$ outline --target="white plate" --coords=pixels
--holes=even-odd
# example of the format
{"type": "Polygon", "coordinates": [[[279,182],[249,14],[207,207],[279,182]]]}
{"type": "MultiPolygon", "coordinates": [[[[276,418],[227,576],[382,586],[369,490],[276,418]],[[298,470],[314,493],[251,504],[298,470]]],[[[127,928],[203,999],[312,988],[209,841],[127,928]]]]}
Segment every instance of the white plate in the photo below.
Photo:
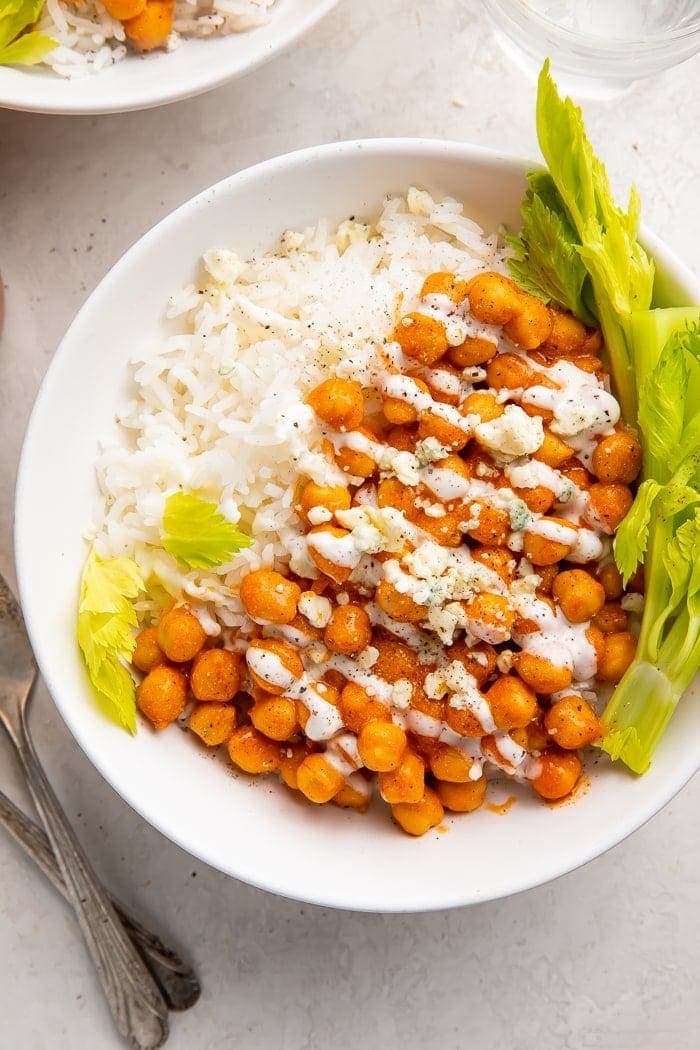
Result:
{"type": "Polygon", "coordinates": [[[121,112],[148,108],[191,97],[221,85],[255,68],[285,48],[311,28],[339,0],[278,0],[268,24],[245,32],[212,39],[189,39],[172,53],[156,52],[146,55],[132,54],[99,73],[67,80],[55,74],[46,66],[27,67],[0,67],[0,107],[53,114],[89,114],[121,112]]]}
{"type": "MultiPolygon", "coordinates": [[[[156,828],[187,850],[222,871],[282,895],[331,906],[368,911],[418,911],[473,903],[521,891],[575,868],[617,843],[660,809],[700,767],[700,705],[688,696],[674,717],[649,773],[637,779],[601,756],[590,768],[591,788],[575,803],[549,809],[525,792],[506,817],[485,811],[445,821],[449,831],[414,840],[395,829],[385,810],[363,817],[331,807],[313,807],[296,799],[273,779],[250,780],[213,759],[176,728],[158,736],[144,727],[133,739],[98,714],[87,688],[74,634],[79,575],[87,551],[80,534],[89,522],[96,494],[93,466],[98,439],[107,433],[126,388],[127,362],[134,352],[158,341],[164,331],[162,308],[170,294],[193,276],[199,253],[213,245],[231,245],[244,252],[274,245],[283,229],[307,225],[319,217],[376,216],[384,194],[415,184],[463,199],[467,212],[490,230],[502,222],[516,224],[528,163],[467,145],[426,140],[378,140],[327,145],[277,158],[230,177],[188,202],[143,237],[110,271],[78,314],[49,368],[33,412],[22,455],[16,501],[16,558],[22,603],[35,652],[55,702],[82,749],[115,789],[156,828]]],[[[700,292],[691,275],[653,235],[644,235],[660,266],[659,302],[697,302],[700,292]]]]}

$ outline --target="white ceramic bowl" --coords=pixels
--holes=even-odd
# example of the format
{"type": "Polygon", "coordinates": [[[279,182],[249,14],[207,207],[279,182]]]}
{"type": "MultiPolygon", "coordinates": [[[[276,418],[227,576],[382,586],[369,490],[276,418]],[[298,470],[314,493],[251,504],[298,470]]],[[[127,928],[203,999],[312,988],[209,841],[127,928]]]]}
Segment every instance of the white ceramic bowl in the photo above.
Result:
{"type": "Polygon", "coordinates": [[[66,80],[53,73],[48,67],[0,67],[0,107],[53,114],[89,114],[123,112],[153,107],[193,96],[221,85],[255,68],[285,48],[311,28],[339,0],[279,0],[268,24],[245,32],[214,39],[189,39],[177,50],[168,54],[159,51],[148,55],[131,54],[113,66],[97,74],[66,80]]]}
{"type": "MultiPolygon", "coordinates": [[[[62,715],[84,751],[115,789],[156,828],[187,850],[222,871],[279,894],[329,906],[370,911],[415,911],[457,906],[507,895],[543,882],[579,866],[614,845],[652,816],[678,791],[700,765],[700,705],[687,698],[674,717],[649,773],[638,780],[601,757],[590,767],[591,787],[576,803],[550,809],[525,793],[506,817],[484,811],[447,821],[448,832],[414,840],[396,831],[385,810],[362,817],[338,809],[301,803],[274,780],[248,780],[213,759],[175,729],[158,736],[144,727],[133,739],[98,714],[87,688],[75,639],[75,614],[79,575],[87,551],[80,534],[89,521],[96,494],[93,465],[98,438],[109,431],[118,401],[125,395],[128,358],[142,345],[149,345],[165,331],[160,308],[171,292],[193,277],[199,253],[213,245],[231,245],[242,251],[272,246],[284,228],[308,225],[321,216],[375,215],[385,194],[415,184],[463,199],[467,212],[490,230],[503,221],[516,225],[527,162],[462,144],[419,140],[378,140],[327,145],[277,158],[229,177],[175,211],[132,247],[95,290],[74,321],[49,368],[33,412],[22,455],[16,501],[16,555],[22,605],[42,673],[62,715]]],[[[690,274],[654,236],[644,236],[660,265],[659,302],[679,304],[698,301],[699,291],[690,274]]]]}

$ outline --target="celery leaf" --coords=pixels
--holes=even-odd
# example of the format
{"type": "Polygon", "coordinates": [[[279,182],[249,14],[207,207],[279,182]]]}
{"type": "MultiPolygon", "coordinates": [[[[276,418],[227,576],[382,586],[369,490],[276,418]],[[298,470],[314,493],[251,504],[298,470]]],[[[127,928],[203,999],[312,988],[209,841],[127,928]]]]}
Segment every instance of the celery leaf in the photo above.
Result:
{"type": "Polygon", "coordinates": [[[689,369],[682,346],[673,336],[666,344],[656,365],[643,382],[639,391],[638,422],[645,439],[646,451],[660,464],[668,467],[678,455],[684,422],[685,396],[689,380],[689,369]]]}
{"type": "Polygon", "coordinates": [[[46,54],[55,49],[57,45],[56,41],[45,34],[37,31],[23,34],[7,46],[0,48],[0,65],[34,65],[42,61],[46,54]]]}
{"type": "Polygon", "coordinates": [[[130,659],[135,644],[133,630],[138,624],[132,601],[145,589],[138,567],[131,559],[120,557],[103,560],[92,550],[88,558],[82,575],[78,614],[78,639],[92,687],[101,707],[109,717],[132,733],[136,733],[136,707],[134,681],[122,662],[130,659]]]}
{"type": "Polygon", "coordinates": [[[596,321],[584,301],[584,290],[589,276],[577,250],[577,236],[550,176],[543,172],[533,172],[528,175],[529,187],[521,208],[523,223],[519,236],[509,238],[509,243],[514,252],[514,257],[508,261],[512,276],[523,290],[547,302],[551,302],[573,313],[588,325],[596,321]]]}
{"type": "Polygon", "coordinates": [[[642,560],[647,547],[651,517],[654,504],[661,490],[661,486],[654,480],[650,479],[641,484],[632,507],[621,524],[614,541],[614,551],[615,561],[626,585],[642,560]]]}
{"type": "Polygon", "coordinates": [[[638,194],[632,189],[626,213],[617,206],[612,194],[605,166],[596,156],[586,133],[581,111],[570,98],[561,99],[546,62],[538,80],[537,129],[539,142],[553,180],[580,239],[579,252],[600,291],[604,293],[617,314],[626,314],[634,310],[647,309],[651,301],[654,272],[654,264],[637,240],[640,206],[638,194]]]}
{"type": "Polygon", "coordinates": [[[241,532],[220,513],[216,503],[204,500],[193,494],[179,492],[171,495],[166,500],[163,518],[162,543],[165,550],[192,568],[208,569],[222,564],[229,560],[233,554],[252,544],[252,540],[241,532]]]}

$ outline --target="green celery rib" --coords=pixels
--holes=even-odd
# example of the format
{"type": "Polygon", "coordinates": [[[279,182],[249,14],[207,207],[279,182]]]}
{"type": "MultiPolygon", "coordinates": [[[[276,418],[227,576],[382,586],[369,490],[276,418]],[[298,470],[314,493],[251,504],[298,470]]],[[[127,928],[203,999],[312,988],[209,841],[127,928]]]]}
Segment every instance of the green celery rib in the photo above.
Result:
{"type": "Polygon", "coordinates": [[[683,691],[661,670],[652,664],[635,660],[617,687],[602,718],[607,729],[599,746],[614,759],[621,759],[634,773],[643,774],[649,767],[652,755],[663,734],[683,691]]]}

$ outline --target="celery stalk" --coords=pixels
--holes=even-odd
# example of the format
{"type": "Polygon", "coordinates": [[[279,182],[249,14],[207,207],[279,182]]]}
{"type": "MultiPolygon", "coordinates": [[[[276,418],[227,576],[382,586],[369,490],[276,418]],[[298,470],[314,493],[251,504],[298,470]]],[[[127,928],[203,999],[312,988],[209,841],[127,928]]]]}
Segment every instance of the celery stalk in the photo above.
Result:
{"type": "Polygon", "coordinates": [[[632,314],[629,325],[632,350],[643,404],[639,422],[649,421],[648,403],[666,405],[672,415],[674,397],[681,399],[677,421],[683,427],[675,449],[671,440],[654,456],[649,447],[649,436],[641,425],[645,448],[644,469],[646,477],[662,486],[649,518],[649,537],[645,552],[641,543],[636,556],[644,556],[646,597],[637,651],[633,662],[615,690],[601,718],[606,731],[600,745],[614,759],[620,759],[635,773],[645,772],[675,708],[700,668],[700,612],[698,570],[700,551],[700,515],[696,507],[699,498],[697,469],[684,472],[684,464],[697,445],[697,418],[700,407],[700,369],[697,362],[697,347],[687,329],[700,321],[700,307],[686,307],[675,309],[658,309],[632,314]],[[669,386],[668,355],[680,354],[690,377],[680,390],[669,386]],[[669,576],[669,566],[678,565],[680,574],[674,582],[669,576]],[[665,500],[665,495],[679,491],[683,494],[678,502],[665,500]],[[681,349],[670,341],[685,332],[685,341],[681,349]]]}
{"type": "Polygon", "coordinates": [[[647,661],[636,658],[616,688],[604,716],[604,721],[607,728],[601,746],[614,760],[620,759],[634,772],[642,774],[649,768],[652,754],[661,738],[682,693],[663,671],[647,661]]]}

